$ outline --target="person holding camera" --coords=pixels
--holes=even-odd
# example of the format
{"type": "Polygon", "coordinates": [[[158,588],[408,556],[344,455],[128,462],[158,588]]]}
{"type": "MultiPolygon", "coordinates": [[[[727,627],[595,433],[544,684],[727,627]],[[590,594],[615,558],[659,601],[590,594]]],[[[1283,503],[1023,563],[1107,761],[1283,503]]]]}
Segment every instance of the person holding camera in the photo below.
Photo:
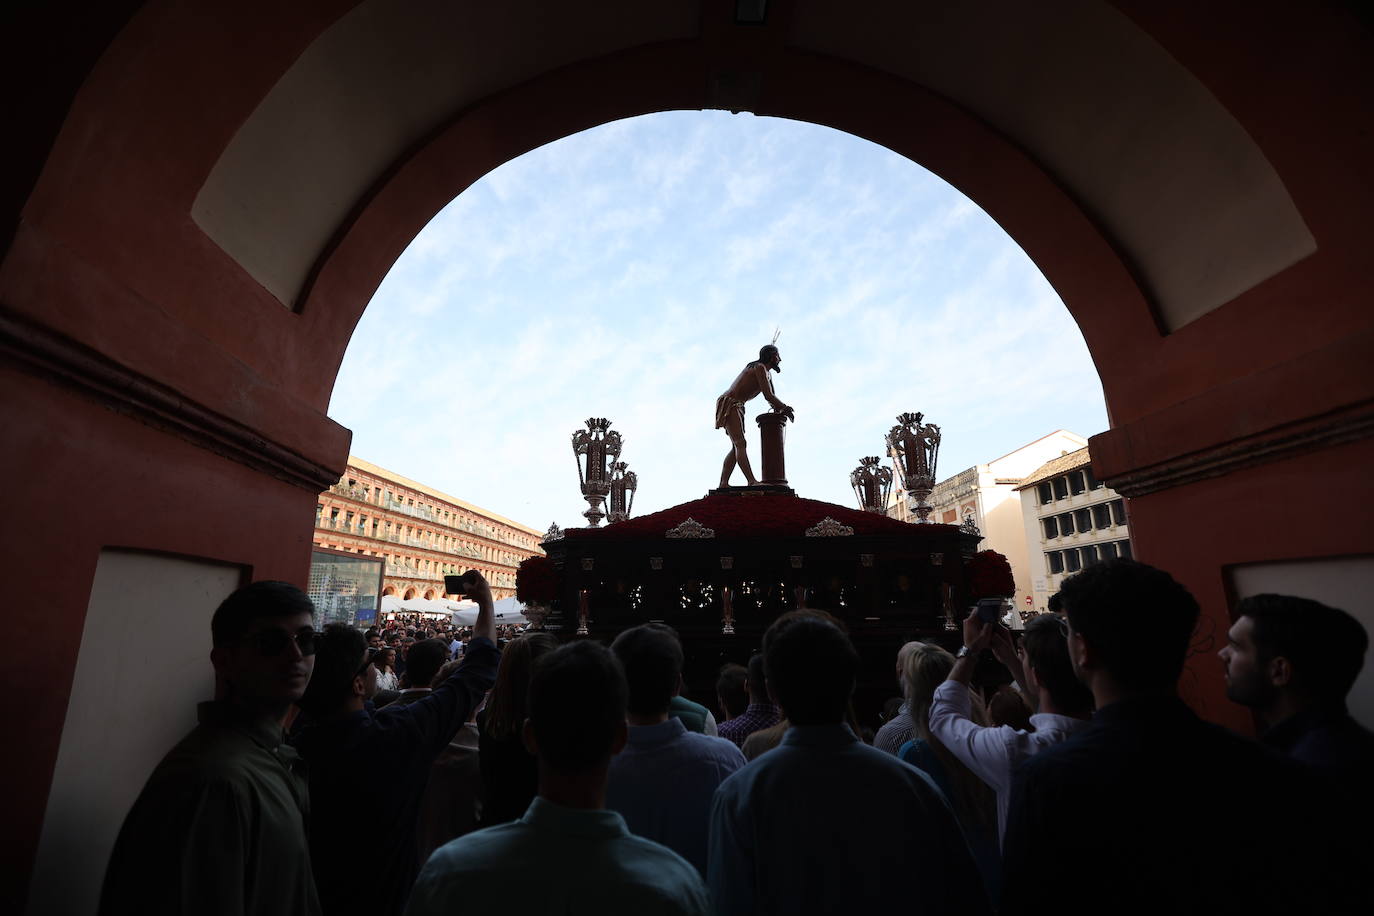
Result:
{"type": "Polygon", "coordinates": [[[297,749],[310,766],[310,856],[323,913],[400,913],[418,871],[416,834],[420,801],[434,760],[466,722],[495,680],[498,664],[491,590],[476,570],[463,574],[461,588],[479,604],[474,636],[463,659],[448,678],[416,701],[374,709],[366,701],[366,642],[360,631],[344,625],[330,625],[316,642],[315,674],[299,705],[311,719],[294,740],[297,749]],[[356,820],[358,810],[383,812],[372,824],[376,833],[368,876],[357,871],[356,820]]]}
{"type": "Polygon", "coordinates": [[[935,689],[930,706],[929,731],[948,751],[995,792],[999,846],[1004,833],[1013,771],[1016,766],[1042,749],[1058,743],[1085,727],[1093,706],[1092,694],[1076,677],[1069,659],[1064,620],[1056,615],[1040,615],[1028,623],[1020,647],[1013,647],[1010,633],[993,619],[984,619],[975,608],[963,623],[963,644],[945,681],[935,689]],[[980,653],[990,647],[995,657],[1009,669],[1021,690],[1030,695],[1032,707],[1038,710],[1030,719],[1032,730],[1019,730],[1009,726],[989,727],[973,721],[974,698],[969,684],[980,653]]]}

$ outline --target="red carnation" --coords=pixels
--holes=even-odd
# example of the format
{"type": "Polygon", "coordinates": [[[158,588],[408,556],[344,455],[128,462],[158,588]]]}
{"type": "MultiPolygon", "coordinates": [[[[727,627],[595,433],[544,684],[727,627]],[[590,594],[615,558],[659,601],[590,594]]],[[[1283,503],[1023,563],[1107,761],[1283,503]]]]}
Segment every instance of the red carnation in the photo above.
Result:
{"type": "Polygon", "coordinates": [[[1012,569],[1006,557],[990,549],[976,553],[967,564],[967,573],[971,598],[975,599],[1012,596],[1016,590],[1012,569]]]}
{"type": "Polygon", "coordinates": [[[518,565],[516,577],[516,599],[525,605],[547,605],[558,596],[559,586],[559,575],[553,563],[548,557],[535,555],[527,558],[518,565]]]}

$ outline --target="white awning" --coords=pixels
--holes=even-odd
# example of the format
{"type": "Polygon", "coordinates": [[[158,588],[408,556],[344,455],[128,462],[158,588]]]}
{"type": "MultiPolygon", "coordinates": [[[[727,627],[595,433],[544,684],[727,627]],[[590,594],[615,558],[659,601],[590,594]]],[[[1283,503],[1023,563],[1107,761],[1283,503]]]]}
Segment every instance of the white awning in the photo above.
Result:
{"type": "MultiPolygon", "coordinates": [[[[496,624],[523,624],[528,622],[523,613],[523,606],[514,597],[510,597],[494,602],[493,609],[496,624]]],[[[475,602],[463,602],[463,606],[453,612],[452,618],[455,625],[470,626],[475,623],[477,616],[477,606],[475,602]]]]}

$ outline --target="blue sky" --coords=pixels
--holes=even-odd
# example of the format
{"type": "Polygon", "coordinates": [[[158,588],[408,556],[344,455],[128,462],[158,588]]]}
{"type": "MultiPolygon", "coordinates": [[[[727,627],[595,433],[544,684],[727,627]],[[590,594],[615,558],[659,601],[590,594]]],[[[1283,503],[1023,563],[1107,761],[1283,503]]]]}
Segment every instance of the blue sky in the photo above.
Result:
{"type": "MultiPolygon", "coordinates": [[[[536,149],[483,177],[440,212],[393,266],[357,327],[333,393],[330,415],[354,431],[353,454],[532,526],[585,524],[569,436],[588,416],[607,416],[626,439],[624,458],[639,475],[636,516],[700,497],[716,484],[729,440],[713,426],[714,400],[779,327],[784,372],[774,379],[779,396],[798,412],[786,445],[789,483],[803,496],[853,505],[847,475],[861,456],[883,454],[883,436],[899,412],[918,409],[943,428],[940,478],[1001,455],[1060,427],[1089,437],[1108,426],[1100,384],[1078,327],[1034,264],[988,215],[937,176],[878,145],[828,128],[786,120],[713,112],[671,112],[614,122],[536,149]]],[[[751,452],[758,469],[757,431],[750,418],[751,452]]],[[[760,398],[749,405],[749,418],[766,409],[760,398]]]]}

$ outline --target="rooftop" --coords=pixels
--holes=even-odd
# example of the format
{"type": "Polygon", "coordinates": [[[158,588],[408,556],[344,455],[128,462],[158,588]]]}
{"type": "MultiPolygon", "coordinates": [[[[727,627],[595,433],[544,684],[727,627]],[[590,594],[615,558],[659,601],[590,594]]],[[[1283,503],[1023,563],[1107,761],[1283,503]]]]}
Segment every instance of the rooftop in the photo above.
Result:
{"type": "Polygon", "coordinates": [[[1028,476],[1017,489],[1022,491],[1043,481],[1085,466],[1091,463],[1090,449],[1086,446],[1082,448],[1051,460],[1037,469],[1028,476]]]}

